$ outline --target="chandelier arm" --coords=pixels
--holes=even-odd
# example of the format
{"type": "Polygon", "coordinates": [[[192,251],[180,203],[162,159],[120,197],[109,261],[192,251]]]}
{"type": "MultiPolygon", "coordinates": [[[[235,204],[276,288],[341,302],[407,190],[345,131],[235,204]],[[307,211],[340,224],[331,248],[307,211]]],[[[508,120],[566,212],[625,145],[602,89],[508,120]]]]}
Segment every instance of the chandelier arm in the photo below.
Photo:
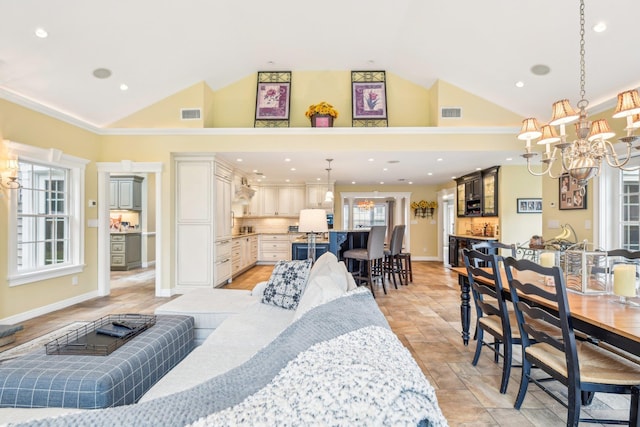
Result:
{"type": "Polygon", "coordinates": [[[627,143],[625,160],[621,162],[617,153],[616,153],[612,143],[605,140],[603,141],[605,157],[606,161],[609,166],[618,168],[622,169],[631,159],[631,144],[627,143]]]}
{"type": "Polygon", "coordinates": [[[529,173],[535,176],[541,176],[545,175],[550,174],[551,166],[552,162],[549,162],[546,168],[541,172],[536,172],[531,169],[531,165],[530,158],[527,158],[527,168],[529,173]]]}

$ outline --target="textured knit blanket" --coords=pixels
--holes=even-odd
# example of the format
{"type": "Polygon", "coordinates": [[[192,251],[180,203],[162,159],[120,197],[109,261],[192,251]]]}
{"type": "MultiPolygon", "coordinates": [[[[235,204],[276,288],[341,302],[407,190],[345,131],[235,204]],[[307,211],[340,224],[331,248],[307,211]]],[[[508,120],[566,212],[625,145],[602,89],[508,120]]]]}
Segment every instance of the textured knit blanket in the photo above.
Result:
{"type": "Polygon", "coordinates": [[[32,422],[26,425],[59,426],[112,426],[259,425],[404,425],[445,426],[446,422],[438,406],[434,391],[409,353],[390,330],[388,324],[367,289],[358,289],[342,297],[310,310],[246,363],[191,389],[146,402],[122,407],[91,411],[32,422]]]}

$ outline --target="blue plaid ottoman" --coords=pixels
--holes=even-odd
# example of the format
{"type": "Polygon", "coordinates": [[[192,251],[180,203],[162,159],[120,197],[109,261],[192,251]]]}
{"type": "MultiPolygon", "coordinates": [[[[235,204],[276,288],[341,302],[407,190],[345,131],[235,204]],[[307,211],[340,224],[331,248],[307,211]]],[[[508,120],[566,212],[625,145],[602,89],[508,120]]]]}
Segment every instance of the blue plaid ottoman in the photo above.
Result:
{"type": "Polygon", "coordinates": [[[61,407],[91,409],[131,404],[137,402],[145,392],[194,349],[194,319],[189,316],[167,316],[156,317],[156,324],[107,356],[46,355],[44,347],[40,350],[15,359],[0,366],[0,407],[21,407],[25,408],[48,407],[61,407]]]}

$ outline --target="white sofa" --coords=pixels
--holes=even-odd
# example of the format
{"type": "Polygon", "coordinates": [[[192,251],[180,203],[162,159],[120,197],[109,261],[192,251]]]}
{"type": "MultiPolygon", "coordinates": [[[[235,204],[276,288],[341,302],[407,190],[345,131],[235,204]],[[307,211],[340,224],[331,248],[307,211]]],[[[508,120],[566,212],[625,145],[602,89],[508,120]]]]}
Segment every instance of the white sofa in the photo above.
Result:
{"type": "MultiPolygon", "coordinates": [[[[186,294],[158,308],[155,313],[193,315],[202,343],[159,381],[134,405],[81,412],[64,417],[43,419],[30,425],[187,425],[272,424],[281,422],[297,424],[344,424],[357,425],[410,423],[427,420],[426,425],[446,425],[435,398],[435,393],[409,353],[390,330],[367,288],[357,289],[352,277],[334,255],[328,253],[320,257],[309,273],[304,290],[294,310],[264,303],[268,282],[261,282],[252,291],[210,290],[186,294]],[[352,375],[370,377],[375,376],[378,380],[351,378],[352,375]],[[307,391],[292,394],[291,386],[307,391]],[[375,389],[361,391],[364,383],[375,389]],[[371,401],[361,401],[364,394],[371,401]],[[283,401],[283,395],[290,396],[288,401],[283,401]]],[[[9,422],[79,411],[60,408],[26,409],[21,410],[4,408],[0,410],[0,419],[9,422]]]]}

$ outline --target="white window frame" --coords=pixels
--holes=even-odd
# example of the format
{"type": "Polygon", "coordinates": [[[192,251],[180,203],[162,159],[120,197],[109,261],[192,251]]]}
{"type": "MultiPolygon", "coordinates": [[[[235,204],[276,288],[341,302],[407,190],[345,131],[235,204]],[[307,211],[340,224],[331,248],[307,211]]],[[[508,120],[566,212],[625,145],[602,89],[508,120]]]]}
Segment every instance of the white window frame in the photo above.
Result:
{"type": "MultiPolygon", "coordinates": [[[[17,254],[15,250],[18,238],[17,233],[18,229],[17,212],[18,206],[17,197],[9,193],[8,243],[8,280],[9,286],[16,286],[49,279],[80,273],[84,270],[84,254],[85,250],[84,237],[84,212],[85,170],[89,160],[65,154],[61,150],[53,149],[45,149],[11,141],[3,141],[7,149],[18,161],[30,162],[53,167],[68,169],[69,206],[69,262],[62,264],[55,264],[41,267],[35,270],[20,272],[17,267],[17,254]]],[[[15,190],[7,190],[11,192],[15,190]]]]}

